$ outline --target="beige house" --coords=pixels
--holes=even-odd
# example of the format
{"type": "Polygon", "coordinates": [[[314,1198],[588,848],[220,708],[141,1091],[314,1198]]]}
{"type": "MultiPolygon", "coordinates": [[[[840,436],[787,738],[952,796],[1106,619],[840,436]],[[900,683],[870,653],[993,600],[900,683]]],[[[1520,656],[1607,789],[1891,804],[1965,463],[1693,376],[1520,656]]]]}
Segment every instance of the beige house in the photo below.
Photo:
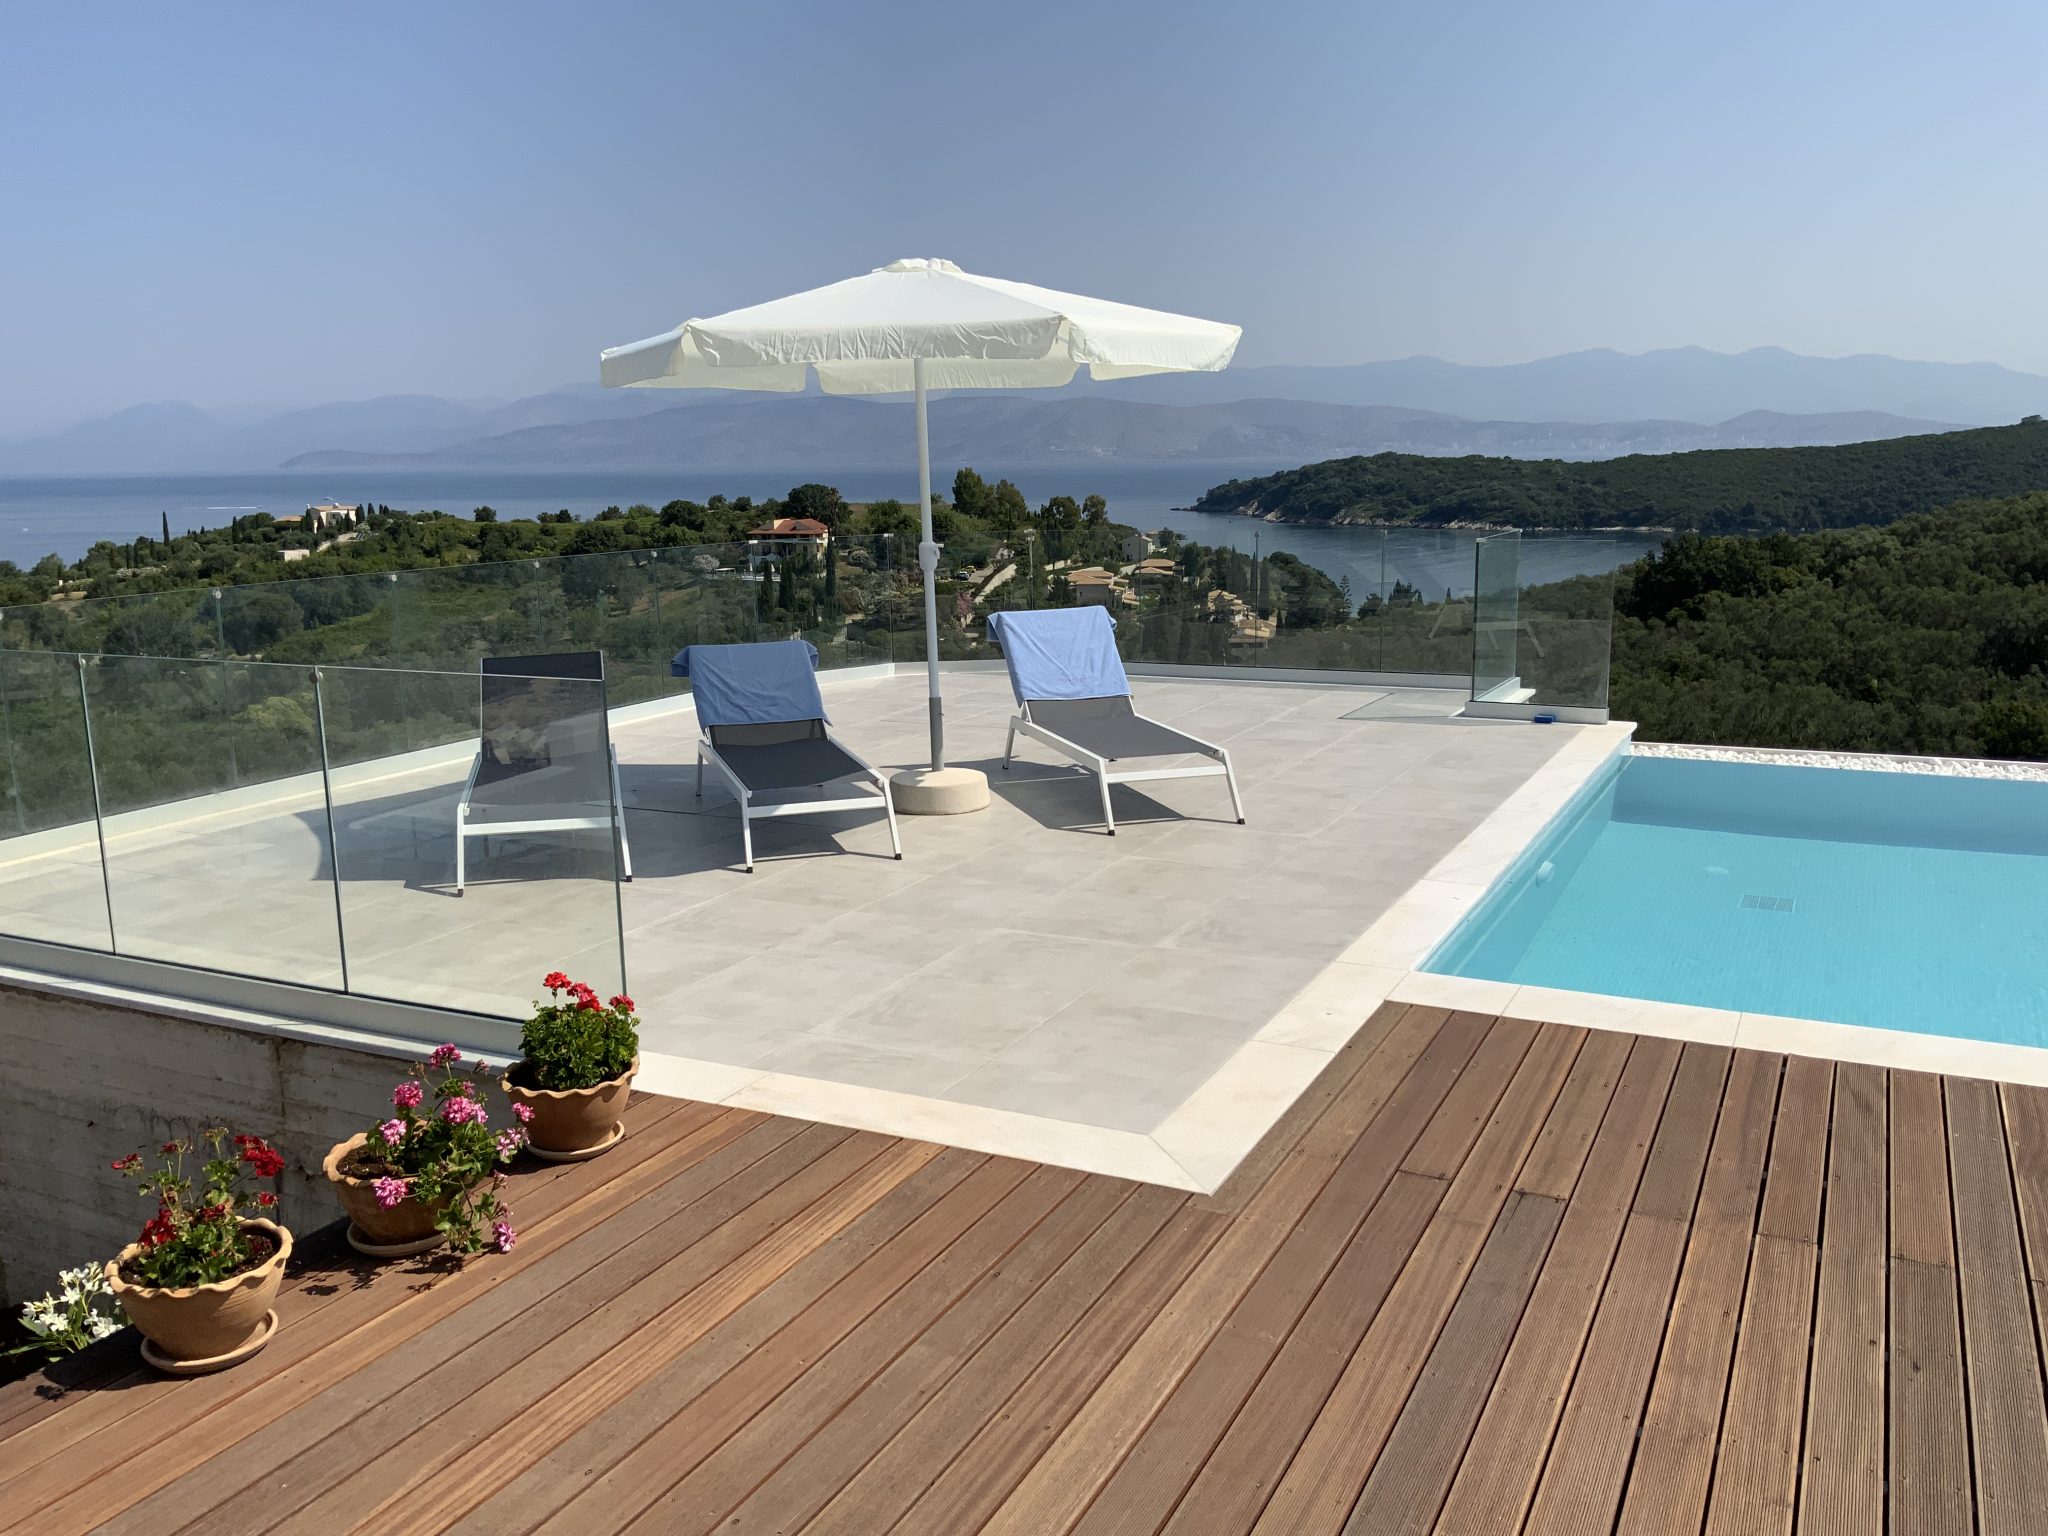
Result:
{"type": "Polygon", "coordinates": [[[792,554],[808,550],[821,559],[831,537],[829,528],[821,522],[808,518],[777,518],[772,523],[749,529],[746,533],[748,570],[755,570],[766,564],[775,564],[792,554]]]}

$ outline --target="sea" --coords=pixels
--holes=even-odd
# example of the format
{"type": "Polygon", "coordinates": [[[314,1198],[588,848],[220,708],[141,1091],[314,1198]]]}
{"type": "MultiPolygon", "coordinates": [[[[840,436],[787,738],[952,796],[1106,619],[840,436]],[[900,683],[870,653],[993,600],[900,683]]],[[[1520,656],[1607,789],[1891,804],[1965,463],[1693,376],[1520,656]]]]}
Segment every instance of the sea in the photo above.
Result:
{"type": "MultiPolygon", "coordinates": [[[[73,561],[95,542],[157,536],[166,517],[174,533],[222,525],[249,513],[291,514],[322,500],[467,514],[482,504],[509,518],[565,510],[586,518],[608,506],[745,495],[758,499],[783,496],[795,484],[815,481],[835,485],[849,501],[894,497],[916,503],[915,466],[893,469],[604,471],[390,470],[0,478],[0,557],[24,567],[51,553],[73,561]]],[[[1223,482],[1295,467],[1283,461],[975,465],[986,480],[1011,479],[1034,506],[1058,494],[1105,496],[1113,519],[1149,530],[1170,529],[1199,542],[1261,554],[1284,551],[1338,579],[1348,579],[1355,598],[1405,583],[1431,598],[1466,595],[1474,585],[1474,532],[1340,527],[1279,524],[1190,510],[1204,491],[1223,482]]],[[[1614,569],[1660,546],[1661,534],[1624,533],[1591,535],[1525,534],[1519,568],[1524,584],[1614,569]]],[[[954,465],[935,470],[934,492],[948,492],[954,465]]]]}

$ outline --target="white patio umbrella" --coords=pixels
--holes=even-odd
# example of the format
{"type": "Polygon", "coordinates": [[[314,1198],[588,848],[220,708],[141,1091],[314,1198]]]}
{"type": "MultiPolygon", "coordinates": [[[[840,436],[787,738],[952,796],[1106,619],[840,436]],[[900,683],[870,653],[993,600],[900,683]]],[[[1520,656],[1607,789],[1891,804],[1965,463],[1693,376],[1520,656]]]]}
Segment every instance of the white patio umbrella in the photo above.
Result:
{"type": "MultiPolygon", "coordinates": [[[[1084,367],[1098,380],[1167,372],[1220,370],[1229,363],[1241,334],[1239,327],[970,274],[944,259],[906,259],[847,280],[707,319],[694,319],[656,337],[602,352],[601,377],[605,386],[699,387],[798,392],[814,373],[825,393],[915,395],[932,764],[928,774],[909,776],[922,784],[945,773],[935,585],[939,552],[932,529],[927,389],[1058,387],[1084,367]]],[[[920,803],[914,794],[898,802],[907,811],[920,803]]]]}

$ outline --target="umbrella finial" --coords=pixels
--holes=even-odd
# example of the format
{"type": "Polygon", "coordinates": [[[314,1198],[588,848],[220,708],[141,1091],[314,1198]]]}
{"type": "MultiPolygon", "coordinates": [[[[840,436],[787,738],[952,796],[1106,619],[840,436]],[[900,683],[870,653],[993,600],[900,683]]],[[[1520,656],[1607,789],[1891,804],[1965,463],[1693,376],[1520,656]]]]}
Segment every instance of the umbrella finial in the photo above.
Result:
{"type": "Polygon", "coordinates": [[[899,273],[926,271],[953,274],[958,274],[961,270],[954,262],[940,258],[902,258],[876,270],[880,272],[899,273]]]}

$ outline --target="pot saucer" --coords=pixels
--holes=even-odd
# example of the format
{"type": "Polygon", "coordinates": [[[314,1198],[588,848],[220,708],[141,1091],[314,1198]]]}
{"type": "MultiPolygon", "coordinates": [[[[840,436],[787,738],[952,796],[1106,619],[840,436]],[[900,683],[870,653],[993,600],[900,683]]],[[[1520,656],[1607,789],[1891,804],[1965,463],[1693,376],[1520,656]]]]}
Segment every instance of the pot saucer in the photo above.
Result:
{"type": "Polygon", "coordinates": [[[592,1158],[608,1150],[624,1138],[626,1128],[622,1120],[615,1123],[607,1137],[591,1147],[570,1151],[550,1151],[529,1143],[524,1149],[537,1159],[552,1163],[576,1162],[592,1158]]]}
{"type": "Polygon", "coordinates": [[[410,1257],[429,1252],[445,1243],[445,1235],[437,1231],[424,1238],[386,1244],[373,1243],[363,1236],[354,1223],[350,1221],[345,1235],[351,1248],[363,1256],[382,1259],[410,1257]]]}
{"type": "Polygon", "coordinates": [[[142,1358],[153,1368],[171,1376],[198,1376],[226,1369],[251,1357],[267,1345],[278,1328],[279,1318],[273,1309],[266,1313],[264,1321],[250,1339],[233,1350],[216,1356],[191,1359],[175,1359],[163,1354],[152,1341],[145,1338],[141,1345],[142,1358]]]}

